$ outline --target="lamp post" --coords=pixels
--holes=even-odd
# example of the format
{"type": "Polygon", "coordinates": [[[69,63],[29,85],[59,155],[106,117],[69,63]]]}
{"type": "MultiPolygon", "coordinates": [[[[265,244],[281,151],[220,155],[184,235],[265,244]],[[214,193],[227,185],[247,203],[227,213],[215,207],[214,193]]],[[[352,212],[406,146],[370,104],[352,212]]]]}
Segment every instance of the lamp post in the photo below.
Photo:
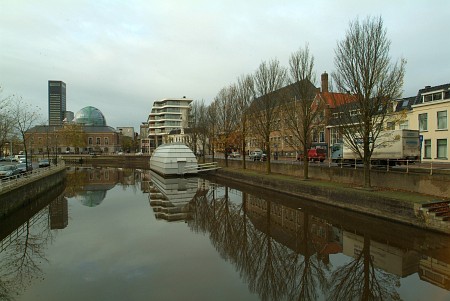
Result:
{"type": "Polygon", "coordinates": [[[5,145],[2,150],[2,154],[6,159],[7,155],[7,149],[9,146],[9,142],[5,142],[5,145]]]}
{"type": "Polygon", "coordinates": [[[6,147],[7,146],[9,145],[9,153],[10,161],[12,161],[12,150],[13,146],[12,144],[12,140],[9,142],[5,142],[6,147]]]}

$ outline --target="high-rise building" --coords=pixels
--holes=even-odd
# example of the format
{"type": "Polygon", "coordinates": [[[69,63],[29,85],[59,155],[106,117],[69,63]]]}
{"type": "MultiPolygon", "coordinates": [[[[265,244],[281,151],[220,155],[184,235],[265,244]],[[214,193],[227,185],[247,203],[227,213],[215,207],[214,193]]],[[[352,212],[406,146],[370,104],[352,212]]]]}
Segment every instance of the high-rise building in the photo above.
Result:
{"type": "Polygon", "coordinates": [[[149,129],[150,149],[152,150],[160,145],[168,142],[167,139],[169,133],[173,130],[183,130],[189,126],[189,119],[190,103],[194,100],[185,98],[170,98],[154,101],[152,109],[147,121],[149,129]]]}
{"type": "Polygon", "coordinates": [[[49,125],[54,126],[61,125],[65,117],[66,105],[66,84],[61,81],[48,80],[48,117],[49,125]]]}

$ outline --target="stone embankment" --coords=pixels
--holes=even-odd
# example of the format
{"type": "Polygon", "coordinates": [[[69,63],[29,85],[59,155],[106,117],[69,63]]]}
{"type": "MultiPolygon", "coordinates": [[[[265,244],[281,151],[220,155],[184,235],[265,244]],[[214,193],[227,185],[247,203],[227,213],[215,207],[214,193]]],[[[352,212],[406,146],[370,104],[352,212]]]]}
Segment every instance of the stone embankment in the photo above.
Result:
{"type": "Polygon", "coordinates": [[[58,166],[53,165],[48,168],[43,168],[15,179],[7,181],[2,181],[0,184],[0,217],[2,217],[13,212],[19,208],[27,205],[29,201],[43,195],[55,187],[65,183],[65,176],[66,168],[64,164],[58,164],[58,166]]]}
{"type": "Polygon", "coordinates": [[[64,155],[59,159],[62,160],[67,164],[72,164],[84,166],[120,166],[134,168],[149,169],[150,165],[150,155],[144,155],[138,156],[133,154],[119,155],[107,155],[101,154],[93,156],[89,155],[64,155]]]}
{"type": "Polygon", "coordinates": [[[299,177],[277,174],[272,174],[268,175],[261,172],[232,168],[223,168],[210,174],[214,176],[241,184],[246,184],[303,198],[315,202],[319,202],[381,218],[417,227],[424,229],[436,231],[441,233],[450,234],[450,222],[430,215],[427,210],[422,209],[422,205],[434,202],[446,200],[443,198],[437,198],[433,196],[401,191],[396,191],[384,189],[364,189],[346,184],[327,181],[315,180],[303,180],[299,177]]]}

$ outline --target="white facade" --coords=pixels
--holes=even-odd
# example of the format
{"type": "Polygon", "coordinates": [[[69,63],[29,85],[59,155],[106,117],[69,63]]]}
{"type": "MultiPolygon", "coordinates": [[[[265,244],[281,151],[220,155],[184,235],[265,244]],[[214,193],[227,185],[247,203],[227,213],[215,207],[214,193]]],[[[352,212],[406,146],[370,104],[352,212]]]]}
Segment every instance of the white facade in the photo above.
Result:
{"type": "Polygon", "coordinates": [[[151,112],[148,117],[148,120],[150,145],[151,151],[160,145],[168,142],[167,135],[173,130],[187,128],[189,119],[190,103],[194,100],[183,97],[184,98],[170,98],[154,101],[151,112]]]}
{"type": "Polygon", "coordinates": [[[166,176],[179,175],[183,175],[187,173],[196,174],[198,165],[197,163],[197,159],[192,150],[185,145],[181,143],[168,143],[160,146],[154,151],[150,160],[150,169],[161,175],[166,176]],[[192,167],[189,172],[186,172],[186,167],[192,167]]]}
{"type": "Polygon", "coordinates": [[[449,146],[450,134],[448,128],[448,116],[450,109],[449,84],[437,87],[428,87],[420,91],[416,103],[412,106],[412,110],[409,115],[409,127],[413,129],[419,129],[422,140],[421,156],[423,162],[450,162],[448,155],[449,153],[449,146]]]}

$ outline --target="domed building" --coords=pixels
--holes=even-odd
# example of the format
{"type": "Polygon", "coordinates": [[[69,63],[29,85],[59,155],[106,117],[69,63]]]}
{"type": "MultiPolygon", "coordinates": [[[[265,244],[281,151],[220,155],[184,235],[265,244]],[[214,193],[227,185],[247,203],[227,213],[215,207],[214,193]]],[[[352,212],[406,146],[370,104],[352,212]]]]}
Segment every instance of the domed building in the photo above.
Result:
{"type": "Polygon", "coordinates": [[[103,114],[100,110],[96,108],[91,106],[88,106],[83,108],[75,114],[74,121],[76,123],[81,124],[87,126],[107,126],[105,118],[103,114]]]}
{"type": "Polygon", "coordinates": [[[120,133],[113,128],[107,125],[104,114],[98,109],[92,106],[87,106],[78,111],[74,116],[72,121],[68,120],[60,126],[37,126],[27,131],[26,135],[29,135],[33,143],[31,152],[34,154],[44,154],[48,153],[55,154],[94,154],[109,154],[114,153],[120,150],[120,133]]]}

